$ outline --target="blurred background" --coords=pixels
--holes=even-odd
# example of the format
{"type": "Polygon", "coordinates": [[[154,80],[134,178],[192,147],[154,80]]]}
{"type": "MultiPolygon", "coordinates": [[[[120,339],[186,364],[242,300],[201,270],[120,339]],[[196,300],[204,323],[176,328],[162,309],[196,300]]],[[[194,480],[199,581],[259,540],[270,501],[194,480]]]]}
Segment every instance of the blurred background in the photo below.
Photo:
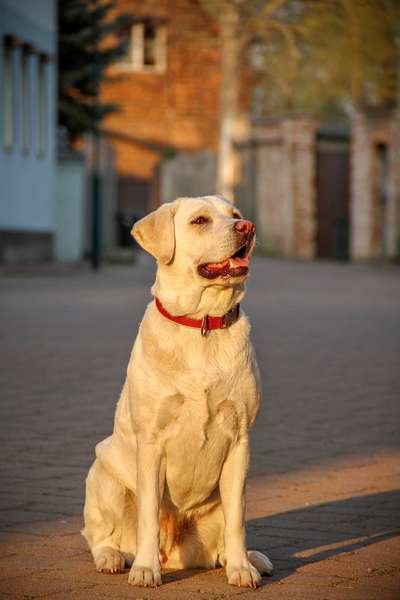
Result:
{"type": "Polygon", "coordinates": [[[217,192],[233,199],[257,225],[259,252],[275,256],[347,260],[396,258],[399,254],[400,142],[400,3],[396,0],[21,0],[0,0],[0,264],[4,266],[45,262],[77,263],[89,258],[95,269],[105,260],[130,260],[134,249],[129,233],[133,222],[158,205],[182,195],[200,195],[217,192]]]}

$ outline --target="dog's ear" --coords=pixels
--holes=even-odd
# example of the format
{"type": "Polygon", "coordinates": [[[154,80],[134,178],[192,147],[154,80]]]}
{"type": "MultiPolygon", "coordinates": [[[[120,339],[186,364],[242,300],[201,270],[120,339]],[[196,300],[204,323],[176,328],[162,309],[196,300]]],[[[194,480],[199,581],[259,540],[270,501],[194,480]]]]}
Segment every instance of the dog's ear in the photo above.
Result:
{"type": "Polygon", "coordinates": [[[157,209],[135,223],[131,231],[133,238],[148,252],[152,255],[160,262],[167,264],[171,262],[173,258],[175,249],[174,212],[173,207],[173,203],[164,203],[157,209]]]}

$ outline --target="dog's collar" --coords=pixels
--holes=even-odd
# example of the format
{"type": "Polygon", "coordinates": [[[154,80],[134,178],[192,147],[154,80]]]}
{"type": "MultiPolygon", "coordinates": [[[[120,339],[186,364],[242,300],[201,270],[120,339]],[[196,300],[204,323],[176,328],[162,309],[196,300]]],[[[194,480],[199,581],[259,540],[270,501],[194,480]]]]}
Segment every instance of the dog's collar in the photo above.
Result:
{"type": "Polygon", "coordinates": [[[164,308],[158,298],[155,298],[155,303],[160,313],[165,317],[179,324],[194,328],[197,328],[201,330],[201,335],[205,337],[210,330],[221,329],[227,328],[238,320],[240,311],[240,305],[239,303],[230,311],[221,317],[206,315],[201,319],[195,319],[182,316],[173,316],[164,308]]]}

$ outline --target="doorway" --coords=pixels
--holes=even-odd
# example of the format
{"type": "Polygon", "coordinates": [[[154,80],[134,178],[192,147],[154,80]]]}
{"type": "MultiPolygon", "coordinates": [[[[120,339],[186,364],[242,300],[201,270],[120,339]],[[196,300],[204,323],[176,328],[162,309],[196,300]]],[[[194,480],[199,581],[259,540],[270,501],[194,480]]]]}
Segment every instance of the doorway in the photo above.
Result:
{"type": "Polygon", "coordinates": [[[349,261],[350,224],[349,213],[350,189],[350,160],[349,141],[347,137],[336,137],[318,136],[317,143],[316,186],[317,196],[316,202],[317,208],[317,228],[316,251],[317,257],[349,261]]]}

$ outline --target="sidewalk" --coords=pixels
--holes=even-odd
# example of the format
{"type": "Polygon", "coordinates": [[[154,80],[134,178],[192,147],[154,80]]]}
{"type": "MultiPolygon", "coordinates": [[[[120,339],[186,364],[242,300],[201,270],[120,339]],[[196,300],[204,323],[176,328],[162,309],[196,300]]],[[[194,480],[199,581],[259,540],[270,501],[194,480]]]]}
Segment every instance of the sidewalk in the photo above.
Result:
{"type": "Polygon", "coordinates": [[[151,598],[221,600],[229,597],[303,600],[397,600],[400,596],[400,270],[395,268],[291,262],[256,259],[244,308],[253,322],[253,335],[264,385],[265,404],[252,437],[252,459],[248,490],[248,546],[265,551],[275,564],[275,574],[257,591],[228,587],[222,570],[165,573],[163,586],[157,590],[134,588],[127,584],[127,575],[105,575],[96,573],[80,531],[84,478],[91,462],[95,443],[111,431],[113,414],[133,340],[146,303],[153,274],[142,261],[137,267],[111,267],[97,274],[80,271],[57,274],[5,276],[0,279],[0,391],[1,482],[0,487],[0,599],[34,599],[151,598]]]}

